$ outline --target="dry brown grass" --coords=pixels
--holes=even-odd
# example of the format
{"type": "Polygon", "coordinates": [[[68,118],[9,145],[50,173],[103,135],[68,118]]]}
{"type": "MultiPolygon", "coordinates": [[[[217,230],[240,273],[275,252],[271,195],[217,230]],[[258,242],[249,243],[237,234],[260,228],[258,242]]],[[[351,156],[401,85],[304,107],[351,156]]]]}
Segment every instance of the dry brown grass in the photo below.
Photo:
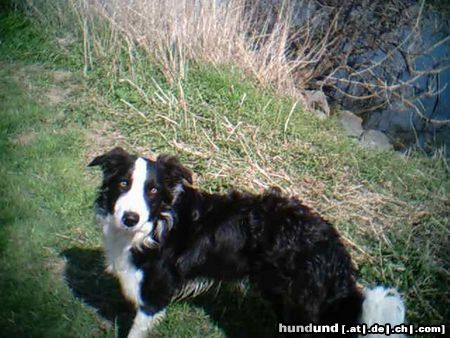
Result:
{"type": "MultiPolygon", "coordinates": [[[[150,1],[141,0],[126,4],[121,1],[109,1],[104,7],[98,2],[84,2],[85,14],[94,12],[108,21],[113,29],[110,41],[114,40],[115,33],[119,32],[126,42],[129,50],[130,64],[133,64],[133,52],[137,45],[144,49],[161,66],[165,76],[169,81],[174,82],[185,77],[188,61],[205,62],[215,65],[236,65],[255,77],[260,83],[297,92],[292,73],[310,61],[307,56],[290,59],[285,55],[293,38],[291,32],[292,2],[284,2],[276,8],[278,13],[274,13],[275,5],[264,10],[264,1],[247,1],[243,0],[219,1],[162,0],[150,1]]],[[[108,52],[101,43],[93,42],[94,46],[89,46],[99,51],[108,52]]],[[[91,58],[86,57],[86,63],[91,58]]]]}

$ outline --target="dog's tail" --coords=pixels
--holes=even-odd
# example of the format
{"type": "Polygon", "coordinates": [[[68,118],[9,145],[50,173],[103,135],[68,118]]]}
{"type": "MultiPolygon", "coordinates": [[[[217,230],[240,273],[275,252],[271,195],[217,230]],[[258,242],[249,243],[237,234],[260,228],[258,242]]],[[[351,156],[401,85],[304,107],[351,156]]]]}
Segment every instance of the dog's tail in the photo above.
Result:
{"type": "MultiPolygon", "coordinates": [[[[392,327],[404,323],[405,319],[405,307],[402,299],[398,292],[395,289],[379,286],[372,289],[364,289],[364,300],[362,306],[361,323],[366,324],[368,328],[372,327],[375,324],[379,324],[383,325],[388,324],[392,327]]],[[[386,337],[386,335],[380,334],[369,334],[364,337],[371,338],[386,337]]],[[[388,337],[395,338],[405,337],[404,335],[392,334],[388,337]]]]}

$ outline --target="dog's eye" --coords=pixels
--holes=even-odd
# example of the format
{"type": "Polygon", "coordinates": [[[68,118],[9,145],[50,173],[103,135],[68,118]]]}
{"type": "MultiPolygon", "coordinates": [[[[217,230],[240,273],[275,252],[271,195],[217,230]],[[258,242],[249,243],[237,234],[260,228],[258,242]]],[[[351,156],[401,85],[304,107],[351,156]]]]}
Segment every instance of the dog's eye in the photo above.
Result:
{"type": "Polygon", "coordinates": [[[148,193],[151,197],[152,196],[156,195],[158,191],[156,187],[154,187],[150,189],[149,188],[148,193]]]}
{"type": "Polygon", "coordinates": [[[127,189],[129,186],[129,181],[127,180],[123,180],[119,182],[119,187],[122,189],[127,189]]]}

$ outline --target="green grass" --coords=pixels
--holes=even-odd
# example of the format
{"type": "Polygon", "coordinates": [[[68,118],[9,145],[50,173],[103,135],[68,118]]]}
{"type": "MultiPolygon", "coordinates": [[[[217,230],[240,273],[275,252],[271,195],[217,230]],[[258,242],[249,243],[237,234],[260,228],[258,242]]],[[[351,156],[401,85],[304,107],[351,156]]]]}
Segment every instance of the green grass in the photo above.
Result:
{"type": "Polygon", "coordinates": [[[3,60],[8,60],[17,61],[22,60],[30,62],[40,62],[44,61],[53,62],[59,59],[59,54],[55,53],[56,49],[54,43],[53,46],[45,32],[38,27],[30,23],[30,19],[21,14],[7,15],[0,15],[0,33],[2,45],[1,52],[3,60]],[[20,35],[16,33],[20,31],[20,35]]]}
{"type": "Polygon", "coordinates": [[[92,195],[79,173],[83,168],[80,159],[80,151],[82,143],[79,130],[68,126],[58,127],[53,124],[53,110],[36,103],[33,99],[13,77],[20,65],[3,63],[0,71],[1,121],[0,172],[2,179],[0,186],[2,193],[0,199],[1,229],[0,289],[2,290],[2,305],[0,311],[0,325],[5,336],[34,336],[59,337],[62,331],[68,336],[76,337],[78,326],[90,331],[96,328],[95,317],[84,310],[85,306],[74,297],[63,281],[63,257],[59,254],[67,247],[74,244],[70,242],[57,236],[72,236],[74,230],[81,225],[89,224],[83,233],[91,242],[98,238],[88,212],[92,195]]]}
{"type": "MultiPolygon", "coordinates": [[[[406,159],[394,153],[366,151],[345,137],[334,119],[320,120],[287,97],[282,97],[269,88],[262,89],[237,69],[228,67],[216,68],[191,62],[187,77],[174,85],[166,82],[160,68],[139,49],[133,50],[135,62],[129,63],[128,50],[122,49],[113,57],[93,55],[95,67],[83,78],[83,58],[78,41],[68,51],[57,46],[53,25],[43,27],[32,19],[13,13],[0,17],[0,174],[2,178],[0,185],[0,331],[5,336],[28,337],[79,337],[124,335],[130,322],[130,310],[121,297],[117,283],[103,272],[100,231],[93,221],[92,204],[99,173],[87,171],[85,167],[91,157],[119,142],[137,152],[154,155],[164,152],[175,153],[196,173],[198,184],[204,189],[220,192],[232,187],[258,191],[269,185],[279,185],[288,193],[297,194],[332,221],[347,239],[363,285],[381,283],[398,287],[407,300],[409,322],[427,324],[449,321],[448,282],[449,180],[448,164],[444,159],[432,160],[415,155],[406,159]],[[49,105],[46,97],[54,88],[75,88],[57,105],[49,105]],[[56,80],[55,71],[72,71],[69,80],[56,80]]],[[[194,300],[171,305],[167,317],[158,329],[158,337],[269,337],[274,320],[265,303],[252,291],[245,297],[231,285],[210,292],[194,300]]]]}

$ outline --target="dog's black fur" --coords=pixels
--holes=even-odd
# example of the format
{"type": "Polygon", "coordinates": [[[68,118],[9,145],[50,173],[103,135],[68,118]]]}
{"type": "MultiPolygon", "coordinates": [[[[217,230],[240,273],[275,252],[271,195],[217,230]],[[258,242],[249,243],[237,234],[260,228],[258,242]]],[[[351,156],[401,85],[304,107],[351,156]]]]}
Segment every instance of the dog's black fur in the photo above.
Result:
{"type": "Polygon", "coordinates": [[[263,296],[271,303],[280,321],[284,324],[332,324],[337,323],[355,325],[361,312],[363,297],[355,282],[355,274],[350,257],[337,232],[330,224],[297,199],[283,196],[279,189],[273,188],[260,195],[233,191],[224,195],[206,193],[193,187],[191,173],[174,157],[162,155],[155,162],[156,172],[150,183],[158,189],[158,193],[150,201],[152,217],[155,225],[163,212],[169,211],[174,225],[166,227],[158,232],[159,249],[133,249],[134,263],[145,272],[141,288],[142,298],[145,304],[142,308],[146,313],[153,314],[163,310],[170,302],[175,292],[187,282],[200,277],[223,281],[232,281],[248,277],[252,285],[258,288],[263,296]]]}

